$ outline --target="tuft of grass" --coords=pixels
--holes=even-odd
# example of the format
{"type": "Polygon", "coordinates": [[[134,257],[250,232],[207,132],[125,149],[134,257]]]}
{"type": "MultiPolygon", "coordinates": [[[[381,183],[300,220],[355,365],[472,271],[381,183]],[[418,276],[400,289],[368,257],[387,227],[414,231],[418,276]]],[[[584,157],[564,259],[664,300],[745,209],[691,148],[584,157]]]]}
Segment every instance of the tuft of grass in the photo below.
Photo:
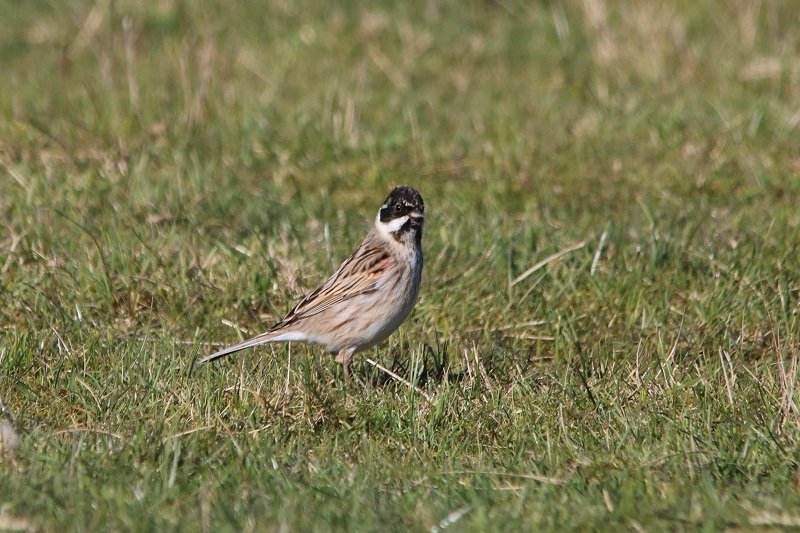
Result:
{"type": "Polygon", "coordinates": [[[800,100],[800,39],[793,5],[775,0],[756,2],[452,2],[325,6],[307,2],[40,2],[0,6],[0,367],[0,424],[19,437],[12,454],[0,455],[0,529],[253,530],[520,530],[798,527],[800,492],[797,365],[800,348],[800,154],[797,148],[800,100]],[[425,269],[421,298],[409,321],[381,347],[356,359],[356,383],[344,384],[337,364],[314,347],[267,346],[207,367],[192,369],[196,357],[268,326],[342,261],[362,237],[389,186],[403,182],[419,187],[426,200],[425,269]],[[368,359],[410,382],[393,380],[368,359]]]}

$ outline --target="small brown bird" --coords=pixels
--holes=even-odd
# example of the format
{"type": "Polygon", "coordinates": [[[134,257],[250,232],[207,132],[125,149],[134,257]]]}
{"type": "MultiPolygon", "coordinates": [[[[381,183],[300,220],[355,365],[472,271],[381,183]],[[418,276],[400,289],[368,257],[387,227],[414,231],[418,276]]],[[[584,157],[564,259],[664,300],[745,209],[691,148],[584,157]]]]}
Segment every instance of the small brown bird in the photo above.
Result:
{"type": "Polygon", "coordinates": [[[304,342],[324,345],[328,352],[338,354],[335,361],[342,362],[345,376],[349,378],[349,364],[354,353],[371,347],[383,341],[401,325],[415,305],[419,290],[423,265],[421,242],[424,218],[424,203],[420,194],[411,186],[398,186],[392,190],[379,210],[373,227],[355,251],[336,271],[330,278],[298,303],[283,319],[264,333],[243,342],[218,351],[201,359],[201,364],[253,346],[274,342],[304,342]]]}

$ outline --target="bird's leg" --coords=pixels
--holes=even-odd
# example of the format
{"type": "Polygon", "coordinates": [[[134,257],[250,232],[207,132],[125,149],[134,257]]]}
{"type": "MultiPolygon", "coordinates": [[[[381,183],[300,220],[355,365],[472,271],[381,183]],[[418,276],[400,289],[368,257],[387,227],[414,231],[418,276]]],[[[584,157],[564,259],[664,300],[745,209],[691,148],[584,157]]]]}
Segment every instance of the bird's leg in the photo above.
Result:
{"type": "Polygon", "coordinates": [[[350,376],[350,372],[349,367],[354,351],[353,349],[344,349],[339,352],[335,360],[343,365],[343,369],[345,380],[349,382],[350,376]]]}

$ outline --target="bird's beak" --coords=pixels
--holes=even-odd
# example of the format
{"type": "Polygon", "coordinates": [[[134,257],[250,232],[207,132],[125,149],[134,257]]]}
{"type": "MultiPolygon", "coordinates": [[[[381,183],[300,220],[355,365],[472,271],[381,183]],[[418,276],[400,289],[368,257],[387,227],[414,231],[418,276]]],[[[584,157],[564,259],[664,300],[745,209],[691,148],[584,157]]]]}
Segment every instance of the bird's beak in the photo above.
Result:
{"type": "Polygon", "coordinates": [[[424,220],[424,216],[422,212],[417,211],[413,211],[409,213],[408,214],[409,218],[413,225],[414,225],[418,226],[422,224],[424,220]]]}

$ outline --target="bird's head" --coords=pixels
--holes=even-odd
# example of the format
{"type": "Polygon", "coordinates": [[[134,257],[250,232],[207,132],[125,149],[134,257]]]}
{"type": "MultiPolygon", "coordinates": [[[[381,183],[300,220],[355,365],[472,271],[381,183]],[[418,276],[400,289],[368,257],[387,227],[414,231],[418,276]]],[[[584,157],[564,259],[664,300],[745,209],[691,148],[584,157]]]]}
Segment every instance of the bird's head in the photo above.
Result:
{"type": "Polygon", "coordinates": [[[409,237],[413,238],[418,244],[421,240],[424,220],[424,202],[419,192],[410,186],[401,185],[392,189],[380,209],[376,218],[376,225],[378,229],[392,236],[398,241],[402,241],[409,237]]]}

